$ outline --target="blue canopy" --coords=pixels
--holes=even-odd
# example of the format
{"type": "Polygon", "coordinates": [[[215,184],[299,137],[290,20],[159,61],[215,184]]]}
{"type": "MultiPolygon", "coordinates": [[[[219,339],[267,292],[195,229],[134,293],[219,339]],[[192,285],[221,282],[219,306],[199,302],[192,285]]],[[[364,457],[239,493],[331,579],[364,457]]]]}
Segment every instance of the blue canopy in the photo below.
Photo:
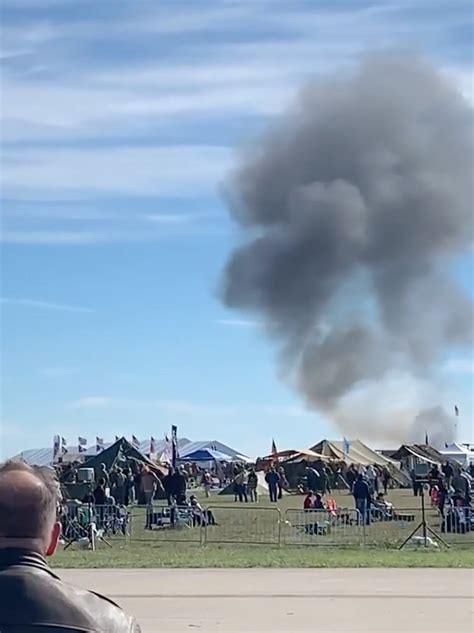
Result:
{"type": "Polygon", "coordinates": [[[200,449],[188,454],[184,457],[179,459],[179,461],[192,462],[199,462],[222,461],[228,462],[232,459],[230,456],[218,451],[206,448],[204,449],[200,449]]]}

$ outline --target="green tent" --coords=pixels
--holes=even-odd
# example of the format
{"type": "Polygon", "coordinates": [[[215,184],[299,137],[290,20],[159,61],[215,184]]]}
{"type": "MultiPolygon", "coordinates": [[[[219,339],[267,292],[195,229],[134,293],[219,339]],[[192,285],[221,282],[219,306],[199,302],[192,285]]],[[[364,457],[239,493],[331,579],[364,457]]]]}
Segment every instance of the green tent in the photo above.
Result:
{"type": "Polygon", "coordinates": [[[108,472],[116,466],[123,468],[130,466],[132,462],[144,464],[151,468],[161,476],[168,472],[163,468],[158,466],[152,462],[123,437],[122,437],[110,446],[81,464],[80,468],[94,468],[96,481],[100,473],[100,466],[104,463],[108,472]]]}

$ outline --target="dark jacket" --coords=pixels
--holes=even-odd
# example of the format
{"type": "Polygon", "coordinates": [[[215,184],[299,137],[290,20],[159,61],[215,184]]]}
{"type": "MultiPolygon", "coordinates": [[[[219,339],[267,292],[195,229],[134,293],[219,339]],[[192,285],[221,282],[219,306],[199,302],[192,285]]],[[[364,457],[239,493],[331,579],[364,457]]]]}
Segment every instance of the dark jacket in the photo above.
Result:
{"type": "Polygon", "coordinates": [[[363,478],[362,480],[358,479],[355,483],[353,489],[353,495],[355,499],[363,499],[370,500],[370,489],[368,484],[363,478]]]}
{"type": "Polygon", "coordinates": [[[139,633],[140,629],[133,619],[125,614],[120,607],[107,598],[95,593],[76,588],[61,581],[49,567],[41,555],[27,550],[11,548],[13,549],[0,549],[0,632],[5,633],[99,633],[139,633]]]}

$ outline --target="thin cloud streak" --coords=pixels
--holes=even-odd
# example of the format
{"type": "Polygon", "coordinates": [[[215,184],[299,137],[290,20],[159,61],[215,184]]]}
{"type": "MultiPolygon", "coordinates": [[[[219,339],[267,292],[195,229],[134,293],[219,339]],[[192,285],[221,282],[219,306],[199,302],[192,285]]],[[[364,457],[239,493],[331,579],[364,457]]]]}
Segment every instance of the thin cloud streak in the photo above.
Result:
{"type": "Polygon", "coordinates": [[[77,306],[59,303],[40,300],[24,298],[20,298],[0,297],[0,303],[6,305],[11,305],[37,309],[67,312],[82,313],[91,313],[94,311],[89,308],[81,306],[77,306]]]}
{"type": "Polygon", "coordinates": [[[262,325],[260,322],[252,320],[244,319],[217,319],[215,322],[216,324],[224,326],[242,328],[256,328],[262,325]]]}

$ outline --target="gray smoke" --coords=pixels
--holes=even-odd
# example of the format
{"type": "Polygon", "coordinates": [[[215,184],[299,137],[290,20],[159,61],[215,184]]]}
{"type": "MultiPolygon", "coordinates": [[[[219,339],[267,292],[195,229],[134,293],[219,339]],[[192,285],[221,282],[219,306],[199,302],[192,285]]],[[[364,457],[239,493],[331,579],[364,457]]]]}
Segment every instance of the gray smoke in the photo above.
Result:
{"type": "MultiPolygon", "coordinates": [[[[227,193],[232,216],[244,229],[245,242],[231,255],[224,274],[223,297],[226,306],[256,314],[281,346],[280,374],[302,393],[308,404],[330,416],[345,430],[355,433],[369,430],[380,439],[422,440],[430,423],[415,419],[421,407],[436,405],[432,380],[436,364],[445,352],[472,340],[472,304],[446,271],[450,260],[471,248],[473,235],[472,202],[473,133],[471,108],[452,85],[430,65],[410,56],[371,55],[363,59],[356,74],[308,84],[293,107],[248,151],[229,183],[227,193]],[[393,396],[400,399],[394,408],[393,396]]],[[[450,423],[444,425],[447,440],[450,423]]]]}

